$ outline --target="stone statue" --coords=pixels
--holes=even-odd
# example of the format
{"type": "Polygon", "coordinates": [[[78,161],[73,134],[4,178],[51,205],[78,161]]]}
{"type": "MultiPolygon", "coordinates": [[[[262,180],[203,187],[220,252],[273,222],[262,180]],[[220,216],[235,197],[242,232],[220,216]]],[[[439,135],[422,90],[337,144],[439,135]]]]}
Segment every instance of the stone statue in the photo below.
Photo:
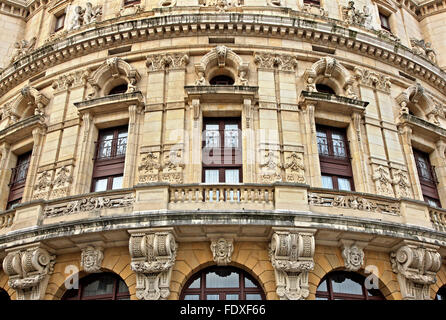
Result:
{"type": "Polygon", "coordinates": [[[19,60],[33,50],[36,43],[37,38],[33,36],[29,41],[25,40],[22,40],[14,44],[15,49],[12,55],[11,62],[12,63],[19,60]]]}
{"type": "Polygon", "coordinates": [[[201,86],[206,85],[206,81],[204,76],[204,72],[199,72],[198,74],[198,78],[195,83],[196,86],[201,86]]]}
{"type": "Polygon", "coordinates": [[[86,25],[95,22],[97,22],[100,16],[102,16],[102,6],[95,6],[94,8],[90,2],[87,2],[86,5],[85,13],[83,19],[83,24],[86,25]]]}

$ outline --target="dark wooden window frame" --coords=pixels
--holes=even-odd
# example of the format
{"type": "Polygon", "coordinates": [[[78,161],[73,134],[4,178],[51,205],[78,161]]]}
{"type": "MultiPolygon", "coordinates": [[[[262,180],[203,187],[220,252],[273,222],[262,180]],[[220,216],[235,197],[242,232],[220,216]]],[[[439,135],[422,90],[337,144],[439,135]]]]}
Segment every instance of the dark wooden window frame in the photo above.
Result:
{"type": "Polygon", "coordinates": [[[317,131],[322,131],[326,133],[327,139],[328,155],[326,155],[319,153],[320,164],[321,170],[321,176],[331,176],[333,184],[333,189],[338,190],[338,178],[349,179],[351,187],[351,191],[354,191],[354,186],[353,173],[351,165],[351,160],[349,148],[349,142],[347,138],[346,131],[345,129],[326,126],[322,125],[317,125],[317,131]],[[345,148],[346,157],[340,157],[335,155],[333,149],[333,139],[332,137],[333,133],[337,133],[343,137],[343,141],[345,148]]]}
{"type": "Polygon", "coordinates": [[[371,296],[368,295],[368,291],[365,287],[364,283],[365,277],[359,274],[353,272],[341,271],[335,271],[329,273],[323,277],[318,286],[316,293],[316,298],[326,298],[329,300],[341,299],[344,300],[386,300],[382,294],[379,290],[374,289],[375,292],[380,294],[379,295],[371,296]],[[333,277],[340,275],[345,276],[346,278],[358,280],[358,282],[361,282],[362,290],[362,295],[355,294],[341,293],[337,293],[333,292],[332,282],[333,277]],[[326,280],[327,291],[320,291],[318,290],[320,286],[326,280]]]}
{"type": "Polygon", "coordinates": [[[438,180],[437,180],[434,168],[430,163],[429,154],[415,149],[413,149],[414,158],[421,187],[423,196],[425,202],[428,202],[429,199],[437,203],[439,207],[441,206],[437,186],[438,180]],[[428,174],[429,172],[429,177],[422,176],[420,163],[423,159],[425,164],[426,162],[428,174]]]}
{"type": "Polygon", "coordinates": [[[211,294],[215,295],[219,295],[219,300],[224,300],[226,294],[239,294],[239,300],[246,300],[246,294],[260,294],[262,300],[266,300],[265,295],[259,283],[249,274],[243,270],[233,267],[227,266],[225,267],[211,266],[200,271],[189,279],[186,283],[182,291],[180,296],[180,300],[184,300],[185,295],[199,295],[201,300],[206,300],[206,296],[211,294]],[[239,287],[235,288],[206,288],[206,274],[214,271],[223,268],[228,272],[230,271],[238,273],[239,277],[239,287]],[[245,288],[245,277],[249,279],[253,283],[258,287],[255,288],[245,288]],[[200,278],[200,288],[188,288],[197,278],[200,278]]]}
{"type": "Polygon", "coordinates": [[[234,170],[239,169],[239,182],[243,182],[242,171],[242,148],[241,125],[240,118],[231,118],[203,118],[202,149],[203,162],[202,175],[202,181],[205,182],[205,170],[208,169],[219,170],[219,183],[225,183],[225,170],[229,169],[234,170]],[[224,147],[224,128],[225,124],[237,124],[239,130],[238,141],[238,148],[230,148],[230,150],[224,147]],[[208,148],[205,146],[206,142],[205,138],[206,124],[219,124],[220,140],[220,148],[208,148]],[[206,155],[213,157],[215,151],[219,152],[221,156],[220,160],[220,164],[212,164],[205,160],[206,155]],[[232,152],[232,158],[231,163],[224,163],[225,152],[232,152]],[[236,163],[239,158],[240,163],[236,163]]]}
{"type": "Polygon", "coordinates": [[[306,4],[312,5],[315,6],[320,7],[321,3],[320,4],[320,0],[303,0],[303,3],[306,4]]]}
{"type": "Polygon", "coordinates": [[[54,32],[58,32],[58,31],[63,29],[65,25],[66,13],[63,13],[55,17],[56,19],[55,23],[54,32]],[[62,20],[62,24],[58,27],[58,21],[59,21],[62,20]]]}
{"type": "Polygon", "coordinates": [[[119,286],[119,281],[125,281],[117,275],[113,273],[99,273],[95,274],[89,275],[79,281],[79,289],[71,289],[66,291],[61,300],[118,300],[124,298],[130,298],[130,292],[120,293],[118,292],[119,286]],[[107,294],[83,297],[84,288],[94,281],[99,280],[101,277],[111,275],[114,279],[114,283],[113,287],[112,294],[107,294]],[[73,295],[74,291],[71,290],[76,290],[78,294],[73,295]]]}
{"type": "Polygon", "coordinates": [[[390,15],[387,15],[379,11],[379,15],[380,23],[381,28],[390,32],[391,32],[390,23],[390,15]],[[385,21],[385,23],[382,22],[385,21]],[[384,24],[386,23],[387,25],[384,24]]]}
{"type": "Polygon", "coordinates": [[[118,135],[123,132],[128,132],[128,126],[122,126],[100,130],[99,133],[95,148],[94,164],[91,188],[92,193],[95,189],[95,185],[98,180],[107,178],[107,190],[111,190],[113,177],[122,176],[124,172],[125,158],[125,154],[127,149],[128,135],[126,138],[126,147],[124,152],[120,154],[117,153],[117,149],[119,141],[118,135]],[[101,150],[100,146],[104,136],[105,136],[111,133],[113,134],[111,149],[109,157],[100,157],[98,156],[101,150]]]}
{"type": "Polygon", "coordinates": [[[26,177],[28,172],[30,161],[31,161],[32,151],[29,151],[17,157],[17,162],[16,166],[12,170],[11,179],[9,184],[10,190],[8,198],[7,209],[9,209],[15,204],[20,203],[23,195],[24,189],[26,182],[26,177]]]}
{"type": "Polygon", "coordinates": [[[122,0],[124,1],[123,5],[126,6],[137,4],[138,4],[142,1],[138,0],[122,0]]]}

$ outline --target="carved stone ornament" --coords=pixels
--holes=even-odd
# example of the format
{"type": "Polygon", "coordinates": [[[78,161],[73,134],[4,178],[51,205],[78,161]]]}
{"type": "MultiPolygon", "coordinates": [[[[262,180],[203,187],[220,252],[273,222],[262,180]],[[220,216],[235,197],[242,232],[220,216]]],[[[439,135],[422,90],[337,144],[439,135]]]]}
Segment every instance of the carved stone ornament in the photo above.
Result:
{"type": "Polygon", "coordinates": [[[301,8],[301,11],[308,14],[315,15],[323,17],[328,17],[328,11],[323,8],[322,6],[318,6],[305,3],[304,2],[301,8]]]}
{"type": "Polygon", "coordinates": [[[264,155],[264,161],[259,165],[262,170],[260,177],[263,183],[272,183],[278,181],[283,181],[280,173],[281,165],[279,161],[279,156],[273,151],[269,150],[265,150],[264,155]]]}
{"type": "Polygon", "coordinates": [[[308,276],[308,272],[314,269],[314,263],[313,259],[315,247],[314,230],[278,229],[273,233],[269,249],[269,255],[275,272],[276,286],[276,292],[281,300],[294,300],[305,299],[309,296],[308,276]]]}
{"type": "Polygon", "coordinates": [[[59,91],[68,90],[70,87],[77,86],[85,85],[87,83],[90,72],[87,70],[80,70],[66,75],[62,75],[57,78],[57,79],[53,81],[52,86],[53,90],[59,91]]]}
{"type": "Polygon", "coordinates": [[[296,57],[292,55],[279,54],[263,53],[254,53],[254,61],[259,68],[268,69],[277,69],[283,71],[297,71],[298,61],[296,57]]]}
{"type": "Polygon", "coordinates": [[[364,262],[364,256],[365,256],[362,245],[354,242],[355,241],[342,240],[341,241],[343,245],[342,248],[342,256],[344,260],[345,268],[350,271],[357,271],[363,266],[364,262]]]}
{"type": "Polygon", "coordinates": [[[364,6],[362,11],[359,10],[355,8],[355,2],[353,1],[349,1],[347,7],[344,6],[342,10],[343,12],[343,20],[349,25],[358,25],[363,26],[369,28],[371,28],[371,21],[372,15],[371,17],[370,9],[366,6],[364,6]]]}
{"type": "Polygon", "coordinates": [[[404,300],[430,300],[430,293],[429,291],[430,285],[436,283],[436,275],[441,267],[441,256],[437,251],[438,247],[409,241],[405,241],[405,243],[397,250],[390,254],[390,260],[393,272],[397,274],[399,284],[401,293],[404,300]]]}
{"type": "Polygon", "coordinates": [[[129,243],[129,247],[131,259],[131,268],[136,274],[136,297],[141,300],[162,300],[167,299],[170,294],[170,283],[172,268],[175,262],[177,250],[177,246],[174,235],[170,229],[163,231],[132,231],[129,243]]]}
{"type": "Polygon", "coordinates": [[[159,71],[175,69],[184,69],[189,62],[189,55],[184,53],[173,53],[171,54],[159,54],[151,55],[147,56],[146,61],[146,65],[149,71],[159,71]]]}
{"type": "Polygon", "coordinates": [[[293,152],[288,156],[286,157],[286,161],[283,167],[285,169],[286,173],[286,180],[289,182],[306,183],[305,176],[305,169],[303,155],[302,153],[294,152],[293,152]]]}
{"type": "Polygon", "coordinates": [[[393,175],[392,184],[394,185],[395,191],[397,197],[411,198],[412,197],[411,188],[407,172],[405,172],[401,170],[394,170],[393,175]]]}
{"type": "Polygon", "coordinates": [[[153,152],[149,152],[142,157],[141,163],[138,167],[139,177],[139,182],[143,183],[158,182],[158,173],[161,166],[159,162],[159,157],[158,153],[153,152]]]}
{"type": "Polygon", "coordinates": [[[50,275],[52,274],[55,262],[55,256],[50,254],[46,249],[39,247],[39,245],[31,246],[30,247],[9,252],[3,261],[3,270],[9,277],[8,285],[17,292],[17,300],[40,300],[44,298],[45,293],[50,275]]]}
{"type": "Polygon", "coordinates": [[[35,37],[34,37],[29,40],[22,40],[14,44],[14,50],[11,56],[11,58],[10,62],[13,63],[19,60],[33,51],[36,43],[37,38],[35,37]]]}
{"type": "Polygon", "coordinates": [[[390,77],[382,75],[370,70],[364,69],[357,67],[355,67],[354,71],[356,79],[363,85],[390,93],[391,86],[390,77]]]}
{"type": "Polygon", "coordinates": [[[100,247],[87,246],[82,249],[81,256],[81,267],[83,267],[84,271],[90,273],[96,273],[101,272],[101,267],[104,256],[103,251],[104,250],[100,247]]]}
{"type": "Polygon", "coordinates": [[[226,265],[230,263],[231,261],[231,256],[233,252],[233,240],[231,239],[220,238],[212,241],[210,246],[213,254],[213,258],[214,262],[218,265],[226,265]]]}
{"type": "Polygon", "coordinates": [[[372,177],[372,179],[375,183],[376,189],[378,194],[386,196],[390,196],[393,197],[394,195],[392,187],[392,179],[390,178],[390,174],[389,169],[380,165],[376,168],[375,167],[374,173],[372,177]]]}
{"type": "Polygon", "coordinates": [[[102,6],[94,6],[88,1],[85,8],[78,5],[67,6],[67,19],[66,17],[67,25],[67,30],[69,31],[76,30],[83,26],[96,22],[100,21],[102,14],[102,6]]]}
{"type": "Polygon", "coordinates": [[[117,17],[120,17],[132,15],[136,15],[144,11],[144,6],[138,3],[133,3],[129,5],[123,5],[125,6],[121,7],[119,12],[117,13],[116,14],[117,17]]]}
{"type": "Polygon", "coordinates": [[[413,53],[421,56],[424,57],[429,60],[433,63],[436,64],[437,61],[436,56],[436,52],[432,49],[431,44],[430,42],[426,42],[422,39],[419,40],[411,37],[410,41],[412,48],[413,53]]]}
{"type": "Polygon", "coordinates": [[[162,172],[160,173],[161,177],[161,181],[177,184],[181,184],[183,180],[183,175],[182,170],[185,166],[182,157],[182,150],[170,150],[165,152],[164,159],[162,166],[162,172]]]}
{"type": "Polygon", "coordinates": [[[202,6],[207,7],[213,7],[215,8],[217,12],[224,12],[231,8],[238,7],[242,5],[243,5],[243,0],[199,0],[199,4],[202,6]]]}

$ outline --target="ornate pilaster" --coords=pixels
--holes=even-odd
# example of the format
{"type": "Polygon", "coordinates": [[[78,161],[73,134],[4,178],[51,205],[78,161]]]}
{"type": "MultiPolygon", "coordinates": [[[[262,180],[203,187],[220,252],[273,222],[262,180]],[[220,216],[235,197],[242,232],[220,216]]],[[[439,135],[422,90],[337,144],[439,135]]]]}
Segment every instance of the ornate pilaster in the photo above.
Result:
{"type": "Polygon", "coordinates": [[[216,239],[212,240],[211,245],[210,247],[213,254],[213,259],[216,264],[222,266],[227,265],[231,262],[231,258],[233,251],[234,248],[233,243],[233,239],[219,238],[220,239],[216,239]]]}
{"type": "Polygon", "coordinates": [[[441,255],[437,252],[438,246],[436,246],[410,241],[403,241],[390,255],[390,260],[393,272],[397,274],[399,284],[401,293],[404,300],[430,300],[429,287],[436,282],[436,274],[439,270],[441,266],[441,255]]]}
{"type": "Polygon", "coordinates": [[[32,199],[33,185],[39,181],[34,181],[37,173],[37,168],[42,150],[43,140],[44,134],[45,136],[46,128],[44,127],[37,127],[32,130],[33,142],[33,148],[31,158],[27,175],[26,183],[23,195],[22,203],[28,201],[32,199]]]}
{"type": "Polygon", "coordinates": [[[7,255],[3,261],[3,269],[9,277],[8,285],[13,289],[16,290],[17,300],[40,300],[44,298],[49,278],[52,273],[55,262],[55,256],[50,254],[47,249],[43,248],[40,243],[26,246],[20,248],[10,249],[7,255]]]}
{"type": "Polygon", "coordinates": [[[278,228],[274,230],[269,250],[269,253],[273,267],[275,271],[276,285],[276,292],[281,300],[292,300],[305,299],[309,296],[308,277],[308,272],[314,269],[314,263],[313,259],[315,248],[315,241],[314,236],[315,230],[311,229],[284,229],[278,228]]]}
{"type": "Polygon", "coordinates": [[[170,294],[170,284],[172,268],[176,258],[177,246],[172,228],[164,229],[153,229],[135,230],[129,231],[131,235],[129,243],[129,247],[131,259],[131,268],[136,274],[136,298],[143,300],[162,300],[167,299],[170,294]]]}

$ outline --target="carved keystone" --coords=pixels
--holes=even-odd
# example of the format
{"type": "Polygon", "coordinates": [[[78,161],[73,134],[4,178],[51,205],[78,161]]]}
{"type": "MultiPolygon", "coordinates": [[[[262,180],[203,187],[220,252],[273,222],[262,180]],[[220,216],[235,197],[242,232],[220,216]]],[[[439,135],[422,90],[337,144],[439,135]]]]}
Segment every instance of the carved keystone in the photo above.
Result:
{"type": "Polygon", "coordinates": [[[358,271],[362,267],[364,263],[364,259],[365,255],[363,249],[368,243],[362,242],[358,242],[351,240],[339,240],[342,245],[342,254],[344,261],[345,266],[347,270],[352,271],[358,271]]]}
{"type": "Polygon", "coordinates": [[[231,258],[233,251],[234,246],[233,245],[233,240],[231,239],[222,238],[212,240],[211,244],[211,248],[213,255],[214,263],[215,261],[217,265],[227,265],[231,262],[231,258]]]}

